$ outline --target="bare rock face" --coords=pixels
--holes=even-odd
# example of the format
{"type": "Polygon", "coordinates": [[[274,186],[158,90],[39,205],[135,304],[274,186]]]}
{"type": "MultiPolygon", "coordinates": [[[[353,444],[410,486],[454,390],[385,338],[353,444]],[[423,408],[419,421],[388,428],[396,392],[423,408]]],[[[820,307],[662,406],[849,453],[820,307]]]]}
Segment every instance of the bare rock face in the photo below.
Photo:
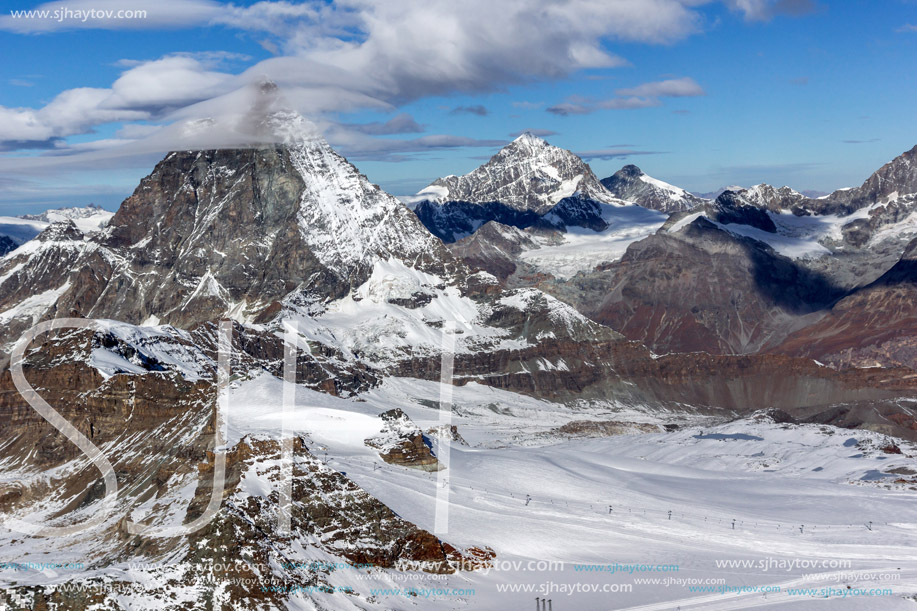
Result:
{"type": "Polygon", "coordinates": [[[713,204],[705,204],[704,209],[710,219],[724,225],[734,224],[747,225],[771,233],[776,233],[776,227],[772,219],[763,209],[749,203],[740,194],[730,191],[726,191],[717,198],[713,204]]]}
{"type": "Polygon", "coordinates": [[[402,410],[396,408],[379,415],[383,422],[383,429],[379,434],[365,440],[366,445],[378,449],[381,457],[386,463],[429,471],[437,471],[442,468],[431,449],[432,445],[423,433],[402,410]]]}
{"type": "MultiPolygon", "coordinates": [[[[52,225],[38,239],[36,246],[2,263],[0,274],[10,274],[0,286],[0,311],[12,308],[29,296],[43,292],[48,296],[48,308],[15,312],[0,322],[10,337],[42,317],[74,315],[115,319],[138,324],[149,320],[187,327],[229,315],[239,319],[266,321],[276,316],[284,299],[317,306],[340,297],[366,280],[375,261],[395,258],[423,270],[447,276],[456,271],[448,253],[407,208],[368,180],[320,139],[304,135],[282,144],[263,148],[170,153],[123,204],[104,232],[86,238],[72,225],[52,225]]],[[[284,119],[295,126],[295,116],[284,119]]]]}
{"type": "Polygon", "coordinates": [[[621,332],[629,339],[641,341],[658,353],[705,351],[716,354],[746,354],[779,344],[787,335],[820,317],[822,309],[841,296],[842,292],[828,280],[782,256],[760,242],[735,236],[719,229],[704,218],[698,218],[678,232],[662,231],[630,246],[621,260],[606,269],[575,277],[565,284],[541,285],[545,289],[570,301],[591,318],[621,332]]]}
{"type": "Polygon", "coordinates": [[[451,252],[471,267],[483,270],[493,275],[503,283],[524,264],[518,258],[523,251],[539,247],[530,234],[512,226],[505,225],[492,220],[471,235],[447,246],[451,252]]]}
{"type": "Polygon", "coordinates": [[[849,214],[857,210],[881,201],[891,199],[908,194],[917,193],[917,145],[894,159],[875,172],[857,188],[837,190],[826,197],[815,200],[808,200],[802,204],[802,208],[808,212],[818,214],[849,214]]]}
{"type": "Polygon", "coordinates": [[[837,367],[902,366],[917,369],[917,253],[917,240],[913,240],[899,261],[876,281],[854,292],[834,305],[822,320],[793,334],[775,348],[774,352],[810,357],[837,367]]]}
{"type": "Polygon", "coordinates": [[[18,244],[8,236],[4,235],[0,235],[0,256],[5,256],[5,255],[18,247],[18,244]]]}

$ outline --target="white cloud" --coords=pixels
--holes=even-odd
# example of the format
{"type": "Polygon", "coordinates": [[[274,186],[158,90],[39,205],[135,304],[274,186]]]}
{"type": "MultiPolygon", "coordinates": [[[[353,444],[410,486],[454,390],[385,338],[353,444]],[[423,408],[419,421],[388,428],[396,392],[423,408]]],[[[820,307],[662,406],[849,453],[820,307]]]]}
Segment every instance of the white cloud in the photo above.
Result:
{"type": "MultiPolygon", "coordinates": [[[[564,78],[580,70],[628,65],[608,48],[617,41],[669,45],[698,31],[703,18],[697,8],[704,0],[432,0],[415,0],[261,1],[246,7],[209,0],[132,0],[130,9],[148,11],[145,20],[18,20],[9,15],[0,16],[0,28],[25,34],[72,28],[136,28],[227,27],[250,32],[264,46],[284,55],[267,59],[235,75],[226,68],[227,62],[246,60],[231,53],[175,54],[151,61],[123,63],[126,70],[107,88],[81,88],[64,91],[43,108],[0,108],[0,147],[56,147],[62,152],[73,152],[77,147],[60,147],[59,140],[111,122],[155,121],[167,125],[146,134],[143,127],[125,127],[116,140],[129,141],[132,152],[212,145],[212,130],[168,129],[169,122],[181,125],[211,116],[221,126],[243,126],[239,119],[252,105],[250,85],[269,77],[281,87],[288,105],[311,117],[336,145],[360,155],[378,154],[395,155],[448,146],[480,146],[482,141],[438,134],[374,145],[372,135],[417,132],[416,122],[397,117],[388,122],[347,127],[334,124],[327,116],[360,109],[393,112],[407,102],[427,97],[501,90],[510,85],[564,78]]],[[[625,95],[602,101],[568,100],[550,111],[571,114],[596,110],[657,106],[662,95],[688,95],[670,84],[667,93],[625,95]]],[[[41,5],[38,10],[119,10],[127,7],[121,0],[69,0],[41,5]]],[[[117,149],[99,148],[79,155],[114,155],[117,149]]],[[[234,143],[245,136],[244,130],[231,132],[234,143]]]]}
{"type": "Polygon", "coordinates": [[[685,97],[704,96],[705,92],[702,87],[691,78],[685,77],[684,78],[674,79],[645,83],[633,88],[617,89],[616,94],[623,96],[650,97],[685,97]]]}
{"type": "Polygon", "coordinates": [[[93,126],[104,123],[145,119],[148,116],[146,112],[124,109],[109,109],[101,108],[100,104],[110,96],[110,90],[93,88],[78,88],[65,91],[57,96],[47,105],[40,109],[0,107],[0,148],[9,148],[11,143],[17,142],[28,143],[39,143],[90,131],[93,126]]]}
{"type": "Polygon", "coordinates": [[[185,56],[171,56],[157,60],[138,64],[126,71],[108,88],[77,88],[63,91],[44,107],[37,109],[0,107],[0,147],[10,148],[13,143],[27,143],[31,146],[47,146],[47,141],[89,132],[98,125],[114,122],[145,120],[215,95],[227,89],[236,77],[223,73],[208,70],[199,60],[185,56]]]}
{"type": "Polygon", "coordinates": [[[705,95],[704,89],[691,78],[685,77],[676,79],[645,83],[632,88],[624,88],[616,90],[617,97],[601,100],[588,99],[572,96],[562,103],[551,106],[546,110],[550,113],[563,116],[594,113],[599,110],[622,110],[655,107],[662,105],[660,98],[667,97],[692,97],[705,95]]]}
{"type": "Polygon", "coordinates": [[[142,108],[157,111],[162,109],[185,105],[212,97],[225,91],[225,87],[234,77],[228,74],[207,70],[200,60],[185,56],[170,56],[157,60],[143,63],[123,73],[111,86],[111,95],[103,104],[108,107],[121,108],[142,108]]]}
{"type": "Polygon", "coordinates": [[[660,106],[661,102],[657,98],[635,97],[621,97],[595,101],[591,100],[572,100],[549,107],[546,111],[560,116],[589,114],[601,110],[623,110],[647,108],[660,106]]]}
{"type": "Polygon", "coordinates": [[[818,9],[815,0],[725,0],[726,5],[735,11],[742,13],[746,21],[769,21],[779,15],[799,16],[811,13],[818,9]]]}

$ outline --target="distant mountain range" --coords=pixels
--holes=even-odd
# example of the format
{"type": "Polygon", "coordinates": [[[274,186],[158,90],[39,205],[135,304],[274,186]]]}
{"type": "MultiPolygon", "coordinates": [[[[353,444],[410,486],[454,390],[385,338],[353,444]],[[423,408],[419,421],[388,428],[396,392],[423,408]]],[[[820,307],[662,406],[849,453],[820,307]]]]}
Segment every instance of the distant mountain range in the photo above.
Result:
{"type": "Polygon", "coordinates": [[[37,214],[28,214],[12,217],[0,217],[0,255],[4,255],[25,242],[34,238],[51,223],[67,220],[73,220],[77,227],[84,233],[89,233],[101,229],[114,214],[99,207],[91,204],[85,207],[69,207],[50,210],[37,214]]]}
{"type": "MultiPolygon", "coordinates": [[[[0,258],[0,345],[8,356],[24,332],[39,322],[61,317],[105,320],[102,327],[37,336],[22,359],[29,381],[87,439],[107,449],[118,481],[132,482],[114,498],[112,516],[95,531],[66,539],[87,566],[167,559],[195,584],[212,566],[212,552],[263,561],[279,584],[300,583],[304,575],[273,560],[295,550],[388,568],[422,560],[449,574],[464,560],[491,558],[486,548],[466,541],[461,549],[412,523],[316,455],[321,446],[299,436],[294,443],[295,478],[288,507],[269,487],[279,468],[279,443],[255,435],[267,405],[278,404],[285,364],[323,423],[329,400],[348,409],[347,435],[361,435],[354,455],[424,472],[438,470],[433,441],[400,410],[411,405],[438,406],[441,375],[468,392],[516,397],[516,402],[485,401],[482,410],[526,421],[518,402],[570,414],[628,410],[669,423],[688,417],[717,423],[779,407],[782,421],[826,423],[917,440],[917,417],[907,402],[917,394],[915,251],[917,244],[917,147],[887,164],[860,186],[815,199],[788,188],[761,185],[702,199],[629,166],[601,181],[578,156],[525,133],[469,174],[434,180],[411,209],[372,183],[292,112],[273,112],[258,126],[278,143],[255,148],[172,152],[159,162],[111,217],[97,209],[62,211],[9,223],[39,229],[35,238],[8,235],[17,248],[0,258]],[[236,436],[221,446],[215,431],[221,319],[232,323],[230,389],[249,388],[249,412],[229,418],[236,436]],[[227,486],[215,519],[196,533],[143,543],[125,526],[129,520],[160,527],[201,515],[211,495],[210,476],[225,451],[227,486]],[[359,411],[368,398],[387,409],[371,417],[359,411]],[[278,515],[290,515],[290,532],[274,527],[278,515]]],[[[1,461],[14,487],[0,486],[0,510],[54,521],[105,496],[96,471],[76,468],[80,453],[19,399],[12,376],[0,376],[1,461]],[[80,474],[62,496],[57,485],[66,473],[80,474]]],[[[241,586],[226,591],[222,602],[242,608],[278,608],[289,603],[289,590],[241,586]]],[[[165,601],[182,586],[155,567],[118,577],[141,582],[165,601]]],[[[41,540],[43,553],[60,553],[60,538],[41,540]]],[[[315,586],[328,585],[327,576],[309,574],[315,586]]],[[[598,430],[600,426],[578,425],[565,430],[598,430]]],[[[447,427],[439,433],[462,439],[447,427]]]]}
{"type": "MultiPolygon", "coordinates": [[[[698,197],[711,200],[715,199],[724,192],[728,190],[735,191],[739,191],[746,188],[736,185],[729,185],[710,192],[697,192],[692,194],[698,197]]],[[[816,198],[830,194],[829,192],[814,190],[804,190],[806,189],[798,191],[803,195],[809,198],[816,198]]]]}
{"type": "MultiPolygon", "coordinates": [[[[761,184],[749,188],[731,187],[710,201],[648,176],[632,164],[600,182],[608,194],[589,190],[589,199],[615,203],[600,212],[604,226],[597,222],[552,226],[547,222],[516,223],[510,218],[490,218],[493,228],[479,221],[476,232],[448,246],[471,265],[494,274],[504,286],[536,286],[574,305],[588,316],[660,352],[704,350],[716,354],[746,354],[772,350],[795,353],[786,342],[839,307],[846,307],[857,292],[886,290],[872,284],[901,261],[909,244],[917,235],[917,184],[913,148],[877,171],[860,186],[813,198],[790,188],[761,184]]],[[[909,347],[912,340],[847,333],[851,345],[818,351],[818,356],[831,364],[863,366],[877,364],[917,366],[907,347],[895,348],[899,341],[909,347]]],[[[461,205],[462,216],[444,189],[435,200],[414,207],[422,221],[435,232],[441,211],[466,220],[483,206],[492,206],[496,196],[486,191],[486,177],[493,174],[491,161],[460,180],[478,185],[464,193],[487,193],[461,205]]],[[[572,181],[578,175],[591,177],[588,167],[554,152],[572,172],[557,177],[572,181]]],[[[551,209],[542,203],[530,209],[518,204],[527,200],[516,192],[514,212],[545,217],[551,209]]],[[[895,309],[909,322],[910,308],[902,302],[895,309]]],[[[530,162],[539,168],[548,164],[537,154],[530,162]]],[[[444,181],[437,181],[422,193],[431,193],[444,181]]],[[[799,354],[816,354],[811,345],[799,354]]]]}

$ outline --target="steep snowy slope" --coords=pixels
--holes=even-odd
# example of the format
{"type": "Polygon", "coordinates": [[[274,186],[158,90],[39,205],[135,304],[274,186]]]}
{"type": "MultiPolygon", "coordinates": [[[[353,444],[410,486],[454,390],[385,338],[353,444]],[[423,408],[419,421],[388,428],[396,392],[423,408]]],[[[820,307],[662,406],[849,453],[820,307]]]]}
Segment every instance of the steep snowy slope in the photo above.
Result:
{"type": "Polygon", "coordinates": [[[602,185],[616,197],[632,202],[646,208],[668,213],[689,210],[708,201],[673,185],[646,175],[640,168],[634,165],[627,165],[611,176],[601,180],[602,185]]]}
{"type": "Polygon", "coordinates": [[[524,133],[502,149],[486,163],[465,176],[450,176],[436,180],[417,194],[437,203],[460,201],[477,203],[500,202],[516,210],[533,212],[542,215],[564,199],[578,193],[584,198],[604,203],[617,203],[597,179],[586,163],[569,151],[551,145],[544,140],[529,133],[524,133]]]}
{"type": "Polygon", "coordinates": [[[521,228],[532,227],[550,230],[580,227],[600,231],[608,226],[601,206],[623,206],[625,202],[616,198],[604,188],[586,163],[569,151],[551,145],[540,138],[526,132],[502,149],[486,163],[465,176],[450,176],[436,180],[412,199],[418,201],[411,206],[427,228],[445,242],[450,243],[468,236],[490,220],[521,228]]]}
{"type": "MultiPolygon", "coordinates": [[[[916,448],[868,431],[851,433],[829,426],[800,424],[762,415],[718,425],[700,418],[678,421],[679,431],[568,439],[559,430],[577,416],[556,405],[473,384],[456,388],[453,421],[469,445],[451,444],[446,472],[432,473],[386,464],[364,440],[380,430],[379,414],[399,407],[423,430],[440,424],[438,383],[393,380],[354,402],[299,388],[296,393],[297,413],[289,420],[279,407],[284,383],[268,375],[238,383],[229,397],[234,412],[226,509],[212,526],[190,540],[191,560],[174,553],[163,560],[148,543],[143,562],[120,561],[83,571],[87,583],[134,584],[118,593],[122,605],[153,605],[172,600],[265,608],[278,604],[325,609],[524,609],[537,596],[582,609],[821,609],[827,602],[837,609],[908,609],[917,587],[917,560],[913,504],[916,448]],[[294,456],[294,535],[280,536],[276,529],[278,476],[277,439],[283,421],[297,438],[294,456]],[[461,550],[445,559],[428,533],[436,524],[448,524],[448,539],[461,550]],[[485,543],[496,554],[487,563],[474,555],[474,547],[485,543]],[[428,568],[450,562],[458,571],[430,572],[428,568]],[[227,546],[223,554],[209,555],[215,544],[227,546]],[[436,501],[448,492],[447,509],[436,501]]],[[[163,493],[138,506],[132,517],[160,524],[181,518],[198,495],[181,477],[162,483],[163,493]]],[[[5,593],[31,600],[68,600],[63,584],[73,575],[26,570],[3,573],[5,593]]],[[[84,548],[3,535],[1,539],[22,563],[91,562],[84,548]]],[[[615,417],[643,423],[670,423],[643,413],[620,411],[615,417]]],[[[436,455],[445,456],[443,441],[430,438],[436,455]]],[[[577,417],[601,417],[598,412],[583,411],[577,417]]]]}

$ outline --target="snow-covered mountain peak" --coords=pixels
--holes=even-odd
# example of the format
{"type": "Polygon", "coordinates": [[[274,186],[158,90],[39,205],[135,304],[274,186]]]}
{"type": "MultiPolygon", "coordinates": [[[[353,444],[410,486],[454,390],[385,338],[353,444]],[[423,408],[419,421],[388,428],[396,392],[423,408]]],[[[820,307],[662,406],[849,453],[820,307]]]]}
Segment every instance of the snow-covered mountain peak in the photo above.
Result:
{"type": "Polygon", "coordinates": [[[748,188],[730,192],[735,193],[740,200],[749,205],[777,212],[791,209],[808,199],[805,195],[787,186],[775,187],[766,183],[761,183],[748,188]]]}
{"type": "Polygon", "coordinates": [[[486,204],[497,202],[515,210],[544,214],[565,198],[576,196],[602,203],[620,203],[603,187],[587,164],[572,152],[555,146],[527,131],[500,150],[487,162],[465,176],[448,176],[436,180],[418,194],[429,201],[440,203],[452,201],[486,204]]]}
{"type": "MultiPolygon", "coordinates": [[[[71,221],[81,233],[87,235],[98,231],[106,226],[114,214],[93,204],[83,207],[67,207],[49,210],[35,214],[26,214],[14,217],[0,217],[0,236],[5,236],[10,242],[4,241],[7,248],[6,252],[36,237],[53,223],[71,221]]],[[[0,254],[5,254],[4,250],[0,246],[0,254]]]]}
{"type": "Polygon", "coordinates": [[[633,202],[644,207],[668,213],[678,212],[691,209],[707,201],[702,198],[698,197],[681,188],[647,175],[636,165],[630,164],[625,166],[613,175],[602,180],[602,185],[616,197],[633,202]]]}
{"type": "Polygon", "coordinates": [[[370,267],[377,258],[387,259],[393,257],[407,261],[415,261],[437,252],[438,244],[434,237],[427,232],[413,213],[394,197],[372,183],[344,158],[337,153],[322,139],[310,139],[288,147],[290,159],[303,184],[298,214],[299,226],[302,237],[325,266],[343,273],[352,273],[357,266],[370,267]]]}
{"type": "Polygon", "coordinates": [[[0,285],[0,304],[14,304],[19,293],[41,289],[54,297],[54,305],[138,324],[148,320],[187,326],[228,316],[240,321],[270,321],[287,302],[309,307],[342,297],[365,281],[379,261],[397,260],[405,266],[451,279],[458,266],[440,242],[427,231],[412,212],[369,180],[320,138],[310,138],[295,115],[274,115],[277,125],[290,127],[288,144],[267,144],[257,147],[172,152],[164,158],[123,203],[104,231],[84,237],[71,220],[50,226],[42,252],[57,249],[46,257],[34,249],[14,251],[3,260],[0,275],[18,269],[0,285]]]}
{"type": "Polygon", "coordinates": [[[513,146],[517,148],[527,148],[532,150],[548,148],[552,146],[544,139],[527,131],[521,134],[512,141],[506,148],[513,146]]]}
{"type": "Polygon", "coordinates": [[[291,110],[280,110],[269,113],[260,124],[264,131],[273,136],[272,140],[286,146],[330,148],[313,123],[304,118],[301,114],[291,110]]]}

